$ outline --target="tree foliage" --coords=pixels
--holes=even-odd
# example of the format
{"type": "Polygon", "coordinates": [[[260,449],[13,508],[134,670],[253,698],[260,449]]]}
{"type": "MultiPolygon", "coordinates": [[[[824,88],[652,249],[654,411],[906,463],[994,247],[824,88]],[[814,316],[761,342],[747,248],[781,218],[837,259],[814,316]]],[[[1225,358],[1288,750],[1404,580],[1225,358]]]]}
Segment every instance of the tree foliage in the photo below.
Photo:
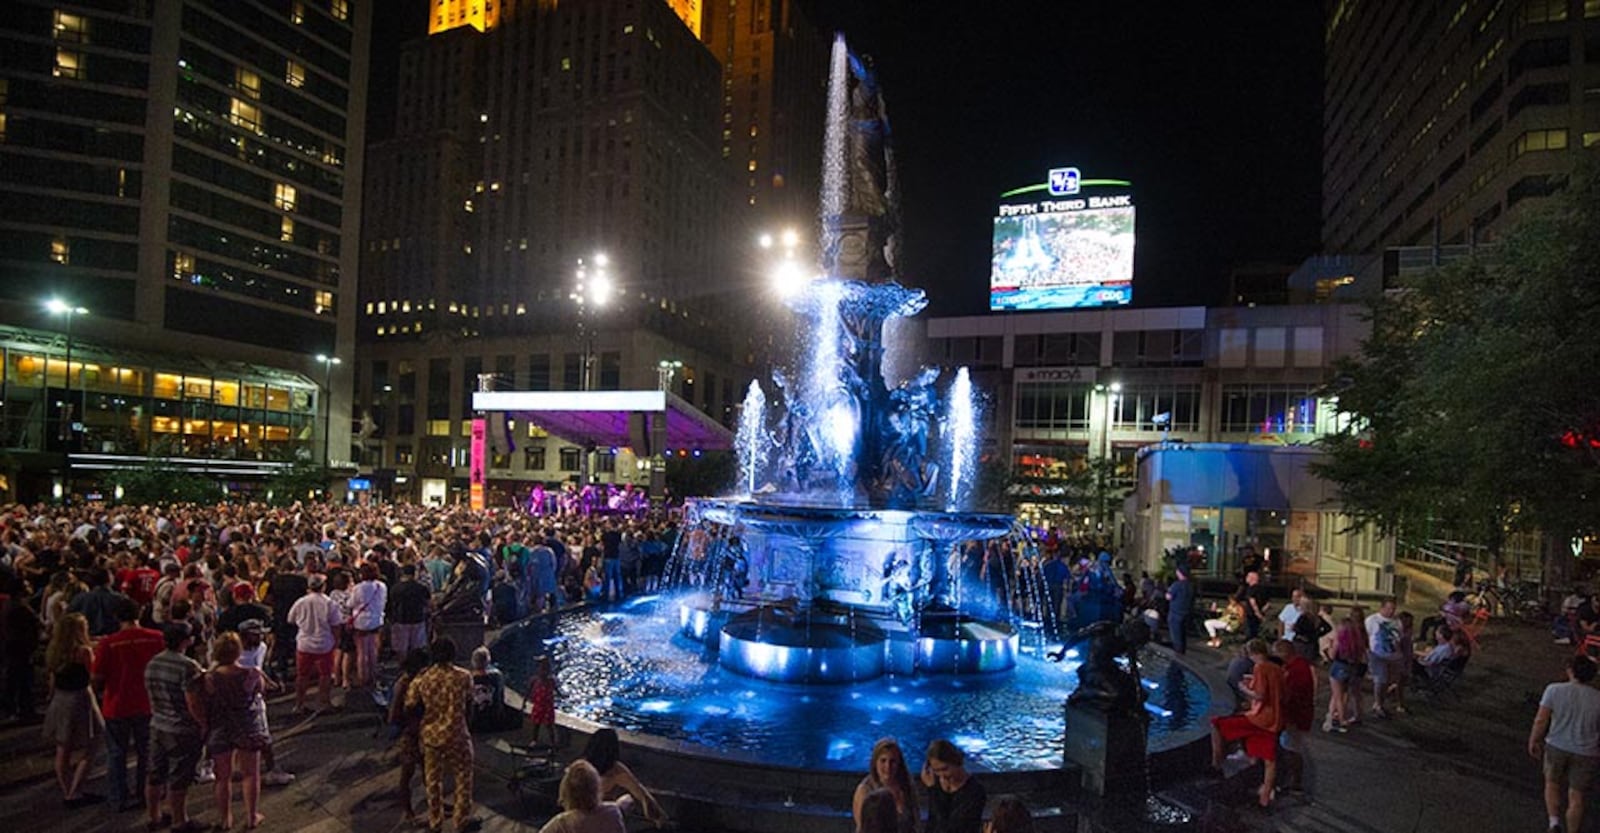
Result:
{"type": "Polygon", "coordinates": [[[1536,528],[1562,536],[1594,530],[1598,524],[1592,498],[1600,492],[1600,302],[1600,176],[1592,163],[1575,174],[1563,196],[1519,218],[1499,241],[1447,266],[1418,275],[1371,303],[1369,318],[1372,328],[1359,354],[1340,363],[1332,391],[1351,428],[1322,441],[1330,457],[1317,471],[1338,484],[1347,512],[1390,533],[1419,536],[1431,527],[1470,537],[1496,552],[1508,531],[1536,528]]]}

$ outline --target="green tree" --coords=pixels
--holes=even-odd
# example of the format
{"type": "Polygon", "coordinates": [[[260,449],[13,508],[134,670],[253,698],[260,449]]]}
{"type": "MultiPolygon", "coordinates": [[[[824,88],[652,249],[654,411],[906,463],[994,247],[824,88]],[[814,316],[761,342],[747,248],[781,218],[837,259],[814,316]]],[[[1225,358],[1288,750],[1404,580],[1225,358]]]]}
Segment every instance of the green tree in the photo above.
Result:
{"type": "Polygon", "coordinates": [[[1341,363],[1332,390],[1350,429],[1322,441],[1330,456],[1316,471],[1338,484],[1345,507],[1358,520],[1399,536],[1419,536],[1438,528],[1478,541],[1497,554],[1508,532],[1538,528],[1558,542],[1600,526],[1591,501],[1600,485],[1600,388],[1594,381],[1600,350],[1600,177],[1592,163],[1575,174],[1563,196],[1519,218],[1499,241],[1450,266],[1422,273],[1371,303],[1371,331],[1358,355],[1341,363]]]}
{"type": "Polygon", "coordinates": [[[123,469],[114,472],[108,479],[113,486],[119,486],[123,489],[121,501],[130,504],[159,504],[182,503],[211,504],[222,500],[224,496],[219,482],[190,470],[174,465],[164,459],[152,458],[137,468],[123,469]]]}

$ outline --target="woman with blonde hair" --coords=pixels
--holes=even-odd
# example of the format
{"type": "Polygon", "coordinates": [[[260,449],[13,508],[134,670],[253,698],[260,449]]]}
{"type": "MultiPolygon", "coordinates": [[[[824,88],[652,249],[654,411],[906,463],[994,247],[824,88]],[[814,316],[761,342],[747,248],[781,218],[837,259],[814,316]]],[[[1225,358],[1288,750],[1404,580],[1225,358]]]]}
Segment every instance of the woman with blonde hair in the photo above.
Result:
{"type": "Polygon", "coordinates": [[[586,760],[580,759],[568,766],[559,786],[558,799],[563,812],[554,817],[540,829],[540,833],[627,833],[621,810],[614,803],[601,800],[601,778],[595,767],[586,760]]]}
{"type": "Polygon", "coordinates": [[[80,792],[89,767],[95,746],[106,730],[94,692],[90,687],[90,671],[93,659],[87,618],[82,613],[65,613],[57,619],[46,651],[45,662],[51,696],[43,724],[43,737],[55,743],[55,774],[66,807],[73,808],[103,801],[103,796],[80,792]],[[74,763],[74,752],[82,752],[82,757],[74,763]]]}
{"type": "Polygon", "coordinates": [[[885,790],[894,798],[895,829],[901,833],[914,833],[919,816],[918,801],[911,785],[911,777],[905,763],[904,754],[894,738],[883,738],[873,746],[869,771],[856,788],[852,804],[852,812],[856,830],[860,833],[867,828],[864,818],[865,805],[869,796],[876,790],[885,790]]]}
{"type": "Polygon", "coordinates": [[[266,679],[260,670],[239,665],[243,642],[237,632],[224,632],[214,640],[210,656],[216,665],[204,676],[202,689],[205,715],[203,730],[215,773],[215,796],[223,830],[232,829],[232,777],[236,754],[242,775],[242,789],[248,829],[257,828],[265,818],[257,811],[261,784],[260,753],[270,742],[264,697],[266,679]]]}

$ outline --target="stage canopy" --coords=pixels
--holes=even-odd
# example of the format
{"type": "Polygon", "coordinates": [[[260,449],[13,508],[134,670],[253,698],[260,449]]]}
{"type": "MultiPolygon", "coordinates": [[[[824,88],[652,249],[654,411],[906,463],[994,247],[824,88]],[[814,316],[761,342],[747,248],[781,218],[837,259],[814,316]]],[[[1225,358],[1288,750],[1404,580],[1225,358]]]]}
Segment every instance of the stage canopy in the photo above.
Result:
{"type": "Polygon", "coordinates": [[[642,456],[681,450],[731,450],[733,433],[673,393],[657,390],[635,391],[510,391],[474,392],[473,409],[486,413],[504,413],[510,418],[529,421],[562,438],[595,447],[629,447],[642,456]]]}

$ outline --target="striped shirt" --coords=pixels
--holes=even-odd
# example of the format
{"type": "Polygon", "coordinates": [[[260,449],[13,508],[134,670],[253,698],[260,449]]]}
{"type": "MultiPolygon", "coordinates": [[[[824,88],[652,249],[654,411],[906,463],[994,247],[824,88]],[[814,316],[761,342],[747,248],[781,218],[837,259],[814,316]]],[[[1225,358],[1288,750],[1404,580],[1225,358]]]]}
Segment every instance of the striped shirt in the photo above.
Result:
{"type": "Polygon", "coordinates": [[[151,729],[172,734],[199,735],[200,727],[190,712],[186,697],[187,692],[199,685],[203,675],[201,667],[192,659],[175,651],[165,650],[151,659],[145,671],[145,682],[152,710],[151,729]]]}

